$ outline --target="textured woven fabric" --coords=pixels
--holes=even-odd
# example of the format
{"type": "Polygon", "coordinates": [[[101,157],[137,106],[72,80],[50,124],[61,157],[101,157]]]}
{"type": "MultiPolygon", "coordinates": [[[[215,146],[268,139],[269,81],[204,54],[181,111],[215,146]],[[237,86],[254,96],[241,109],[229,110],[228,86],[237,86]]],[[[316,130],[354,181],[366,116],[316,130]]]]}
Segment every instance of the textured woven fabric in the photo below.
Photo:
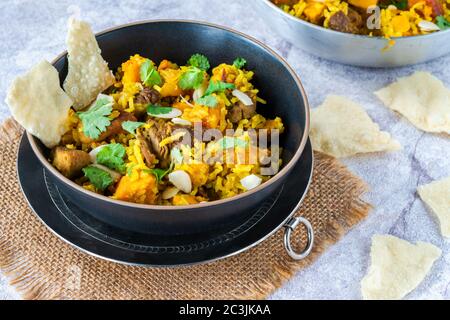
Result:
{"type": "MultiPolygon", "coordinates": [[[[62,241],[46,229],[33,214],[20,190],[16,170],[16,156],[22,130],[13,120],[7,120],[0,129],[0,195],[0,270],[10,278],[12,284],[28,299],[263,299],[279,287],[296,272],[312,263],[324,250],[345,234],[347,230],[366,216],[370,209],[369,205],[360,199],[361,194],[365,192],[366,186],[360,179],[354,176],[337,160],[321,154],[315,154],[315,166],[312,185],[298,214],[308,218],[315,230],[315,243],[311,255],[303,261],[293,261],[284,250],[281,230],[256,247],[234,257],[204,265],[171,269],[160,269],[127,266],[101,260],[81,252],[62,241]]],[[[299,231],[294,234],[294,243],[301,242],[304,232],[299,231]]]]}

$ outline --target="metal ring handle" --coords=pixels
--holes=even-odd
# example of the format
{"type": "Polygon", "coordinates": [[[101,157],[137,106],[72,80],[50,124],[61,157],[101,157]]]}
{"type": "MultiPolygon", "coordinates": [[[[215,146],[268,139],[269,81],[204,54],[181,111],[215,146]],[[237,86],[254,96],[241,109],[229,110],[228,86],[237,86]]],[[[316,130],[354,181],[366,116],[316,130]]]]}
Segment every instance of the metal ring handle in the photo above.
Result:
{"type": "Polygon", "coordinates": [[[302,217],[294,217],[289,220],[285,225],[284,244],[286,250],[288,254],[292,259],[296,260],[300,260],[306,258],[310,253],[312,249],[314,240],[314,234],[312,226],[308,220],[302,217]],[[306,227],[307,231],[307,243],[305,247],[302,252],[298,253],[294,251],[291,245],[291,235],[294,230],[300,223],[306,227]]]}

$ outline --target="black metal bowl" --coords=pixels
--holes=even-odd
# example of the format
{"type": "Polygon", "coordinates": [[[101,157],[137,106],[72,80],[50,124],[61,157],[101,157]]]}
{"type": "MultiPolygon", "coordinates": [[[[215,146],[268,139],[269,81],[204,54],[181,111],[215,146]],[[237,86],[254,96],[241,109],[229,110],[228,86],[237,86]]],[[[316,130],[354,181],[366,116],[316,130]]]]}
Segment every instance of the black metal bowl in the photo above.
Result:
{"type": "MultiPolygon", "coordinates": [[[[296,74],[280,56],[262,43],[243,34],[226,28],[210,24],[190,21],[159,20],[129,24],[104,31],[96,36],[104,58],[109,64],[111,69],[115,69],[124,61],[136,53],[150,57],[157,62],[166,59],[182,64],[194,53],[202,53],[208,57],[212,65],[233,61],[237,57],[245,57],[248,62],[247,68],[255,72],[255,86],[260,89],[260,95],[268,101],[268,106],[260,106],[258,112],[269,117],[279,116],[283,119],[286,129],[280,140],[283,150],[282,159],[285,166],[269,181],[250,191],[228,199],[187,206],[163,206],[135,204],[111,199],[86,190],[62,175],[48,162],[49,152],[38,139],[28,134],[29,141],[34,152],[60,190],[74,203],[100,220],[113,225],[140,232],[167,234],[179,234],[197,232],[201,230],[218,228],[228,224],[240,223],[253,208],[281,187],[302,153],[308,138],[309,126],[309,108],[305,92],[296,74]]],[[[68,68],[67,53],[64,52],[52,63],[59,72],[61,84],[66,77],[68,68]]]]}

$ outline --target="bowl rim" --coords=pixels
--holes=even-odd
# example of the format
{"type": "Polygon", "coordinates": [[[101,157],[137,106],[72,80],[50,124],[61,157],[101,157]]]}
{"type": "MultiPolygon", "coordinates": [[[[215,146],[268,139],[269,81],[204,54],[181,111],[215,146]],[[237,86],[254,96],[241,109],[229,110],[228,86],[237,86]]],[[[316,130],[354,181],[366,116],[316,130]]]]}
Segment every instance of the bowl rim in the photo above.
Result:
{"type": "Polygon", "coordinates": [[[395,40],[396,41],[404,41],[419,38],[421,39],[426,38],[436,37],[442,35],[442,33],[446,33],[450,32],[450,29],[440,31],[422,35],[417,35],[398,37],[393,37],[389,39],[380,36],[372,37],[365,35],[354,34],[341,32],[326,28],[309,22],[301,19],[290,14],[284,11],[276,5],[270,0],[254,0],[262,3],[270,8],[274,10],[283,16],[288,18],[297,23],[299,23],[311,28],[325,32],[336,34],[343,36],[352,37],[360,39],[369,39],[378,41],[382,40],[383,41],[395,40]]]}
{"type": "MultiPolygon", "coordinates": [[[[112,27],[95,34],[95,37],[124,28],[132,26],[153,23],[178,23],[193,24],[210,27],[223,30],[241,37],[247,40],[255,45],[259,46],[277,59],[287,69],[301,93],[305,110],[305,126],[303,129],[303,135],[300,144],[292,158],[279,172],[266,182],[253,189],[232,197],[203,203],[179,206],[154,205],[133,203],[115,199],[89,191],[64,176],[54,167],[51,164],[41,152],[36,142],[39,139],[27,131],[25,131],[30,144],[33,151],[47,171],[48,170],[62,182],[75,190],[95,199],[117,205],[139,209],[146,209],[168,211],[176,211],[189,210],[201,208],[210,208],[227,203],[240,200],[255,194],[271,185],[284,177],[293,167],[298,161],[305,148],[308,139],[310,126],[310,107],[305,90],[299,77],[285,59],[264,43],[252,37],[241,32],[228,27],[207,22],[195,20],[181,19],[155,19],[153,20],[143,20],[112,27]]],[[[51,63],[53,65],[60,59],[67,54],[66,50],[53,59],[51,63]]]]}

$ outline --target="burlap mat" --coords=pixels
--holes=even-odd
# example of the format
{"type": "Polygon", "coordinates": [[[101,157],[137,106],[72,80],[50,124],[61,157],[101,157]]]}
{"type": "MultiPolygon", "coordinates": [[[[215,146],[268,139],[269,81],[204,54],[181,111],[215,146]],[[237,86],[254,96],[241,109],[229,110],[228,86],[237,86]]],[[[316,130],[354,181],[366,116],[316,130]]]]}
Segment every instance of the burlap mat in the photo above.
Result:
{"type": "MultiPolygon", "coordinates": [[[[297,271],[309,265],[327,248],[345,234],[347,230],[366,216],[371,207],[359,198],[366,189],[365,184],[351,173],[335,159],[316,153],[315,168],[312,185],[299,213],[309,219],[315,229],[315,244],[311,255],[303,261],[295,262],[288,257],[283,247],[281,230],[258,246],[237,256],[205,265],[173,269],[160,269],[126,266],[105,261],[92,257],[73,248],[49,232],[38,220],[28,206],[20,190],[16,172],[16,157],[20,136],[22,131],[14,121],[7,120],[0,129],[0,195],[0,270],[8,276],[14,286],[28,299],[263,299],[279,287],[297,271]]],[[[35,192],[46,192],[40,189],[35,192]]]]}

